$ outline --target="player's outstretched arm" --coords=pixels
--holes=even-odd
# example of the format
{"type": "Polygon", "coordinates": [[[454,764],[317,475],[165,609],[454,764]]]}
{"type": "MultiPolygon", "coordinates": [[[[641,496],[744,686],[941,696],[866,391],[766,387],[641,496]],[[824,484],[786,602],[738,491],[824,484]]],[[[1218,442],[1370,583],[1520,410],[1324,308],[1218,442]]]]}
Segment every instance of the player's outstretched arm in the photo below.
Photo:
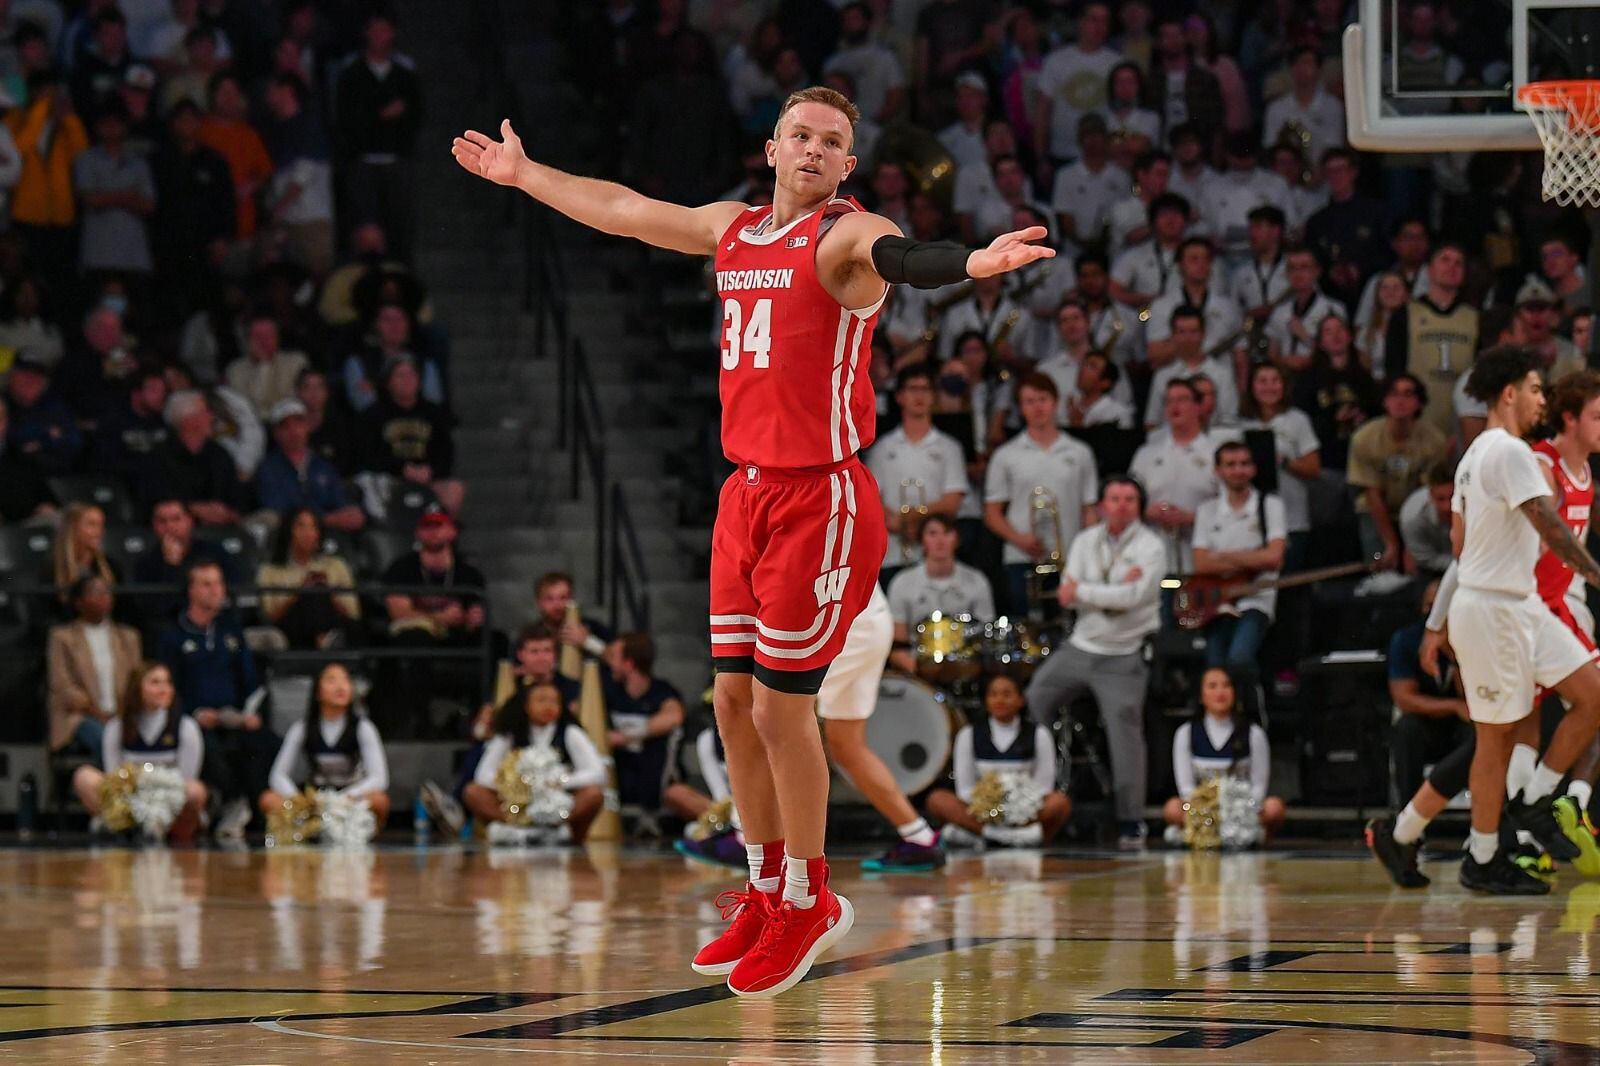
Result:
{"type": "Polygon", "coordinates": [[[903,237],[895,224],[882,216],[861,213],[846,215],[837,222],[832,235],[818,249],[818,262],[825,275],[846,280],[849,293],[835,293],[848,306],[864,306],[881,296],[883,283],[904,284],[929,289],[1008,272],[1056,254],[1049,246],[1028,243],[1043,239],[1048,231],[1041,226],[1001,235],[986,248],[974,250],[949,241],[923,242],[903,237]]]}
{"type": "Polygon", "coordinates": [[[1558,512],[1551,496],[1541,495],[1521,504],[1520,509],[1539,533],[1548,549],[1590,584],[1600,588],[1600,566],[1576,538],[1571,529],[1558,512]]]}
{"type": "Polygon", "coordinates": [[[500,125],[501,141],[472,129],[453,139],[452,154],[465,170],[497,184],[514,187],[580,223],[605,233],[635,238],[655,246],[691,254],[711,255],[724,231],[744,209],[745,205],[722,201],[693,209],[649,198],[615,183],[572,175],[530,160],[508,119],[500,125]]]}

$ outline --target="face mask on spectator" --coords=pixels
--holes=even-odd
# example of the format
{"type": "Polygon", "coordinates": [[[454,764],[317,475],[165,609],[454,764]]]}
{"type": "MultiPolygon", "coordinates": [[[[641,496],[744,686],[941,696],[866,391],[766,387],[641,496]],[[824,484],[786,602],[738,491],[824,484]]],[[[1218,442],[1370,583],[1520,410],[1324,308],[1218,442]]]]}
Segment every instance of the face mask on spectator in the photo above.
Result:
{"type": "Polygon", "coordinates": [[[940,376],[939,385],[941,391],[954,396],[965,396],[968,391],[968,382],[964,377],[958,374],[948,374],[940,376]]]}

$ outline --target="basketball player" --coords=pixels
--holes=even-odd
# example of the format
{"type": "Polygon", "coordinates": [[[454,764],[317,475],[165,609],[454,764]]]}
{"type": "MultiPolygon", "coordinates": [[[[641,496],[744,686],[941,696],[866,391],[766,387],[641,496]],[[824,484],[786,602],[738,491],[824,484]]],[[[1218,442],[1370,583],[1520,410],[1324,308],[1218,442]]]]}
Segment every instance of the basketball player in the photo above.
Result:
{"type": "MultiPolygon", "coordinates": [[[[1558,512],[1580,543],[1586,538],[1595,493],[1588,458],[1600,450],[1600,373],[1579,370],[1554,384],[1548,401],[1550,423],[1558,430],[1555,437],[1532,446],[1556,502],[1558,512]]],[[[1369,822],[1366,842],[1400,888],[1425,887],[1430,880],[1417,869],[1417,847],[1424,829],[1464,787],[1476,744],[1470,740],[1438,762],[1426,781],[1392,823],[1385,817],[1369,822]]],[[[1575,583],[1573,568],[1547,547],[1535,565],[1535,586],[1542,603],[1591,651],[1595,650],[1594,621],[1575,583]]],[[[1586,834],[1574,866],[1586,876],[1600,876],[1600,854],[1587,813],[1595,751],[1592,742],[1568,790],[1586,834]]],[[[1507,795],[1516,795],[1523,788],[1537,758],[1537,749],[1519,742],[1512,752],[1507,781],[1507,795]]],[[[1445,611],[1436,605],[1429,618],[1420,658],[1423,668],[1436,675],[1445,611]]],[[[1538,871],[1537,856],[1514,855],[1515,862],[1530,874],[1538,871]]],[[[1535,714],[1543,700],[1542,690],[1534,695],[1535,714]]]]}
{"type": "Polygon", "coordinates": [[[1540,420],[1544,406],[1539,355],[1523,347],[1501,346],[1482,353],[1470,373],[1467,392],[1488,406],[1487,428],[1469,447],[1457,468],[1451,537],[1457,557],[1456,589],[1440,589],[1449,600],[1447,631],[1457,655],[1477,743],[1468,779],[1472,795],[1472,827],[1459,880],[1468,889],[1506,894],[1543,894],[1550,886],[1516,867],[1499,845],[1500,793],[1516,742],[1537,745],[1537,720],[1531,713],[1536,685],[1556,690],[1570,707],[1529,782],[1504,805],[1511,819],[1557,860],[1570,861],[1584,854],[1577,835],[1584,832],[1569,797],[1551,798],[1562,778],[1593,740],[1600,720],[1600,671],[1592,667],[1595,654],[1537,598],[1534,572],[1542,539],[1547,548],[1591,584],[1600,585],[1600,567],[1580,544],[1554,504],[1550,485],[1523,436],[1540,420]]]}
{"type": "Polygon", "coordinates": [[[875,586],[868,603],[849,629],[843,649],[830,668],[818,694],[818,707],[831,759],[882,816],[894,826],[901,839],[883,855],[863,861],[863,869],[874,872],[924,872],[943,867],[946,857],[937,835],[916,812],[886,766],[866,743],[866,724],[877,703],[878,690],[893,643],[894,621],[886,596],[875,586]]]}
{"type": "Polygon", "coordinates": [[[828,765],[813,718],[815,695],[876,583],[887,535],[877,486],[856,455],[874,437],[875,401],[869,369],[872,330],[891,283],[930,288],[1000,274],[1053,255],[1041,226],[1003,235],[984,250],[905,239],[894,223],[835,195],[858,162],[851,152],[857,109],[836,91],[811,87],[788,96],[764,152],[776,175],[773,204],[759,207],[725,201],[692,208],[656,201],[612,183],[569,175],[528,159],[508,121],[501,124],[501,142],[473,130],[453,140],[453,153],[464,168],[498,184],[511,185],[590,228],[690,254],[712,255],[724,311],[720,387],[724,451],[737,468],[720,493],[711,571],[711,644],[718,664],[713,706],[748,847],[751,883],[729,913],[733,925],[693,961],[697,972],[728,975],[728,987],[739,996],[773,996],[801,981],[817,955],[842,939],[853,923],[853,909],[830,889],[824,853],[828,765]]]}

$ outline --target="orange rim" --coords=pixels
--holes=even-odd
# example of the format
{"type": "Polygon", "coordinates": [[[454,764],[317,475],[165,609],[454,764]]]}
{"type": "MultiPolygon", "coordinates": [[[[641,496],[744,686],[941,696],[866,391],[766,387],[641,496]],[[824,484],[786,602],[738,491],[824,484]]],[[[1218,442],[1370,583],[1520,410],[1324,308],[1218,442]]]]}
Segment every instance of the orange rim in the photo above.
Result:
{"type": "Polygon", "coordinates": [[[1533,82],[1518,87],[1516,94],[1519,101],[1527,106],[1545,109],[1559,108],[1584,109],[1592,106],[1600,96],[1600,80],[1581,79],[1533,82]]]}

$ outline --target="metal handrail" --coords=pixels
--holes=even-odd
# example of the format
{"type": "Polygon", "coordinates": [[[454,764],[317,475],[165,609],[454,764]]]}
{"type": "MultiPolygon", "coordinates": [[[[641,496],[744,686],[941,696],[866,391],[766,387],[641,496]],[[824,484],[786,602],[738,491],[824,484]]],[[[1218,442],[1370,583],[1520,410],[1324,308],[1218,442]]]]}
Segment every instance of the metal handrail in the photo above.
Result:
{"type": "Polygon", "coordinates": [[[612,485],[610,542],[612,551],[611,590],[609,605],[610,619],[613,629],[623,629],[620,607],[627,606],[631,629],[649,631],[651,619],[651,602],[644,556],[623,487],[618,481],[612,485]]]}

